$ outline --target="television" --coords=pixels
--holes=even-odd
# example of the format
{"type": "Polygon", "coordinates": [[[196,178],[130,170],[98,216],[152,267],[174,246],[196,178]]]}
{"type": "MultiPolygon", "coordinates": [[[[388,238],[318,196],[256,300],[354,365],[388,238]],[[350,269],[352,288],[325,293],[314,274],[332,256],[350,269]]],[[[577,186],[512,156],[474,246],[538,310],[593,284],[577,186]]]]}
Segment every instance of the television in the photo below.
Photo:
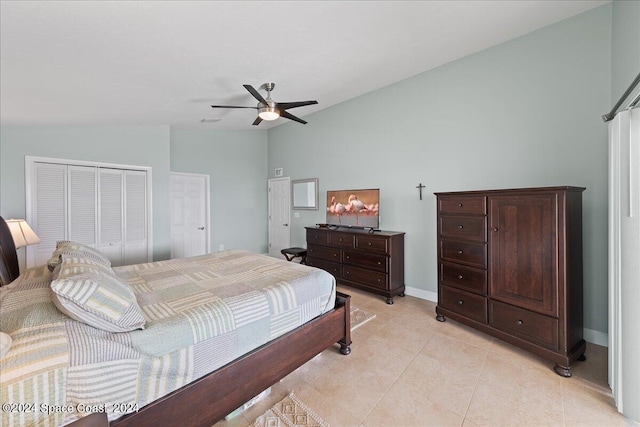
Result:
{"type": "Polygon", "coordinates": [[[362,190],[341,190],[327,191],[326,216],[326,224],[342,227],[352,227],[377,229],[379,226],[379,189],[364,189],[362,190]]]}

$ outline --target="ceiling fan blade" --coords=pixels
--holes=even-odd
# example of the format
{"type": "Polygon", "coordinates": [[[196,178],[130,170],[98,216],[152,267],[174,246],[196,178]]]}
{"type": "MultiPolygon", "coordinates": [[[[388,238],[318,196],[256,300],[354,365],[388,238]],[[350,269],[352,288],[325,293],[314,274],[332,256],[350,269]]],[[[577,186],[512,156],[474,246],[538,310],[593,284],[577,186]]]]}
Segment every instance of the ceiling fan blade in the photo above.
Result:
{"type": "Polygon", "coordinates": [[[288,102],[281,103],[277,103],[277,107],[281,109],[282,110],[304,106],[318,104],[318,102],[314,100],[312,101],[288,102]]]}
{"type": "Polygon", "coordinates": [[[231,106],[217,105],[211,105],[211,108],[238,108],[253,109],[257,109],[257,107],[236,106],[231,106]]]}
{"type": "Polygon", "coordinates": [[[280,116],[291,120],[296,121],[302,124],[307,124],[307,122],[291,114],[286,111],[282,110],[279,111],[280,116]]]}
{"type": "Polygon", "coordinates": [[[244,88],[250,92],[252,96],[258,100],[260,102],[265,105],[267,105],[267,101],[260,95],[258,91],[254,89],[251,85],[243,85],[244,88]]]}
{"type": "Polygon", "coordinates": [[[262,122],[262,118],[261,118],[258,116],[252,124],[253,125],[258,125],[262,122]]]}

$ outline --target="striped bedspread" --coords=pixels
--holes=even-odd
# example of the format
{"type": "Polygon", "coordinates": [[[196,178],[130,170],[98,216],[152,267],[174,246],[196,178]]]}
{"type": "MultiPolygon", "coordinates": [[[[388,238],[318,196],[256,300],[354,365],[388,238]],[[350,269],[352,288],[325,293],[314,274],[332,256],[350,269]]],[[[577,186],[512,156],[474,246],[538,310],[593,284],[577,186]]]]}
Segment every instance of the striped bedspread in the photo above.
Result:
{"type": "Polygon", "coordinates": [[[0,329],[11,336],[13,343],[8,353],[0,361],[0,400],[2,404],[2,426],[63,425],[92,412],[107,412],[110,421],[137,409],[228,363],[246,353],[330,310],[335,303],[335,279],[325,271],[243,251],[227,251],[196,257],[114,268],[118,275],[131,286],[147,321],[145,329],[121,333],[106,332],[71,319],[58,311],[51,301],[51,274],[45,266],[28,269],[13,283],[0,289],[0,329]]]}

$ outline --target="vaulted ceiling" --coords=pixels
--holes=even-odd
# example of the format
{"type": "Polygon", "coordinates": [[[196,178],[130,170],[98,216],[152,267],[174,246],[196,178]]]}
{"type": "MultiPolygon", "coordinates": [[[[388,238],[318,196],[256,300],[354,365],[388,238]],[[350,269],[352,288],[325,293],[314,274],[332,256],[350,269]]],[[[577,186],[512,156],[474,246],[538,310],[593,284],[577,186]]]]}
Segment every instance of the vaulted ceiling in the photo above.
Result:
{"type": "Polygon", "coordinates": [[[301,117],[495,45],[601,5],[608,1],[504,1],[115,1],[58,2],[2,1],[0,5],[0,115],[1,125],[168,125],[175,129],[266,129],[289,121],[282,119],[250,126],[257,114],[252,109],[212,110],[211,104],[256,106],[256,101],[241,85],[250,84],[257,88],[264,82],[276,82],[272,97],[277,101],[318,100],[319,104],[289,111],[301,117]]]}

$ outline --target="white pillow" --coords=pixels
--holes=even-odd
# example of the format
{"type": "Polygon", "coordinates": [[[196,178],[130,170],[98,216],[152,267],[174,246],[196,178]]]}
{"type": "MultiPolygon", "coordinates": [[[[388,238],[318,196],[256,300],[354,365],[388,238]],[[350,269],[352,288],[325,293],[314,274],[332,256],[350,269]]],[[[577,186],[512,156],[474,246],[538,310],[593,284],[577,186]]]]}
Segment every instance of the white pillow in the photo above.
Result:
{"type": "MultiPolygon", "coordinates": [[[[122,282],[114,273],[94,268],[76,268],[78,257],[68,257],[62,254],[62,262],[58,276],[51,284],[52,293],[52,300],[61,312],[74,319],[99,329],[111,332],[124,332],[144,328],[145,319],[133,293],[129,286],[122,282]]],[[[87,266],[91,263],[80,263],[87,266]]]]}

